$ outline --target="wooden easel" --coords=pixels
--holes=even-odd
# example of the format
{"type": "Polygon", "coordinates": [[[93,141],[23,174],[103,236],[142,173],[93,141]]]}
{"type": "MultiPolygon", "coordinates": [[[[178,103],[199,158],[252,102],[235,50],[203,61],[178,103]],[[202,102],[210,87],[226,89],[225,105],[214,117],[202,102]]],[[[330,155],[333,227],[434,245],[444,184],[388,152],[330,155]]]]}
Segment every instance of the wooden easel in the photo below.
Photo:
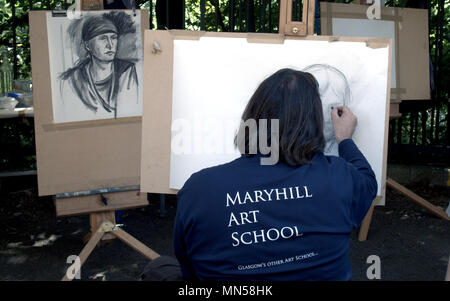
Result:
{"type": "MultiPolygon", "coordinates": [[[[115,222],[115,211],[121,209],[128,209],[142,207],[148,205],[148,201],[141,199],[141,193],[137,190],[124,188],[122,189],[117,189],[113,192],[87,191],[68,194],[57,196],[55,201],[57,216],[63,216],[88,213],[90,216],[90,222],[91,232],[88,240],[86,244],[79,255],[80,263],[80,268],[84,263],[94,249],[100,242],[113,239],[118,238],[135,250],[150,260],[157,259],[160,255],[120,228],[115,222]]],[[[71,281],[65,274],[61,281],[71,281]]],[[[73,270],[71,266],[69,269],[73,270]]]]}
{"type": "Polygon", "coordinates": [[[315,8],[315,0],[307,0],[303,1],[302,16],[302,21],[292,21],[293,0],[281,0],[280,5],[279,29],[279,33],[291,36],[299,36],[314,35],[315,8]]]}
{"type": "MultiPolygon", "coordinates": [[[[79,257],[81,266],[99,242],[118,238],[150,260],[157,258],[158,254],[121,229],[115,222],[115,211],[148,206],[147,197],[141,199],[139,175],[139,161],[141,134],[141,117],[126,117],[118,119],[107,119],[88,121],[60,123],[53,123],[52,99],[51,86],[48,80],[51,76],[50,67],[50,55],[48,43],[47,18],[49,11],[31,11],[29,15],[30,25],[30,36],[35,104],[35,120],[36,152],[38,164],[38,186],[40,195],[55,195],[56,216],[64,216],[90,214],[91,234],[79,257]],[[100,139],[109,135],[114,132],[114,139],[100,139]],[[121,188],[100,189],[108,185],[121,188]],[[60,193],[65,191],[79,191],[70,193],[60,193]],[[87,147],[78,148],[79,144],[87,147]],[[105,149],[107,155],[103,156],[105,149]],[[95,189],[82,191],[84,189],[95,189]]],[[[142,10],[141,14],[141,31],[149,27],[148,11],[142,10]]],[[[89,1],[82,1],[83,8],[102,8],[101,1],[89,1]]],[[[53,17],[64,17],[67,12],[63,10],[51,11],[53,17]]],[[[66,276],[61,280],[72,280],[66,276]]]]}
{"type": "MultiPolygon", "coordinates": [[[[300,22],[292,21],[292,13],[293,5],[292,0],[281,0],[280,5],[279,33],[291,36],[299,36],[314,35],[315,7],[315,0],[307,0],[303,2],[302,21],[300,22]]],[[[407,197],[411,200],[422,206],[435,215],[446,220],[450,220],[445,211],[435,206],[400,184],[387,177],[386,182],[387,187],[393,188],[407,197]]],[[[374,199],[372,204],[362,223],[359,231],[358,240],[361,241],[366,241],[371,222],[375,204],[377,199],[374,199]]],[[[363,1],[358,1],[358,3],[364,4],[363,1]]]]}

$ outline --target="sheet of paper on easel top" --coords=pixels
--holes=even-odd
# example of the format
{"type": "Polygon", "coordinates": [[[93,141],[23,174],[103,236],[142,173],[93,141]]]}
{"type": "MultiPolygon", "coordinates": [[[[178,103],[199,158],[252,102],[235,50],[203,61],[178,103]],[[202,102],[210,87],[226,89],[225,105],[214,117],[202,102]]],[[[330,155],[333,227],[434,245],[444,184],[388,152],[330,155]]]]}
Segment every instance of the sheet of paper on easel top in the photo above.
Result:
{"type": "Polygon", "coordinates": [[[142,58],[141,12],[136,10],[136,16],[130,11],[87,11],[82,13],[81,18],[53,17],[51,12],[47,12],[47,23],[48,43],[50,62],[50,75],[53,109],[53,119],[55,123],[116,118],[142,115],[142,79],[143,75],[142,58]],[[104,75],[106,70],[110,70],[109,75],[104,75]],[[85,23],[94,18],[95,22],[85,23]],[[116,34],[115,38],[111,37],[112,33],[116,34]]]}

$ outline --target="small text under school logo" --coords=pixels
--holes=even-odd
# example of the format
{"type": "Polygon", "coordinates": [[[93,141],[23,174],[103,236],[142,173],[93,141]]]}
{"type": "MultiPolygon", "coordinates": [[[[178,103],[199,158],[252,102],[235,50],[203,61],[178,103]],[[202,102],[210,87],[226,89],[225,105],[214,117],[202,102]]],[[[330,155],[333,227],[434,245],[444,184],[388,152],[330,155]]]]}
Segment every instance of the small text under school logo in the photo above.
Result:
{"type": "Polygon", "coordinates": [[[66,261],[68,264],[72,264],[68,267],[66,274],[67,278],[70,280],[77,279],[81,279],[81,272],[80,274],[81,268],[81,262],[79,256],[73,255],[69,255],[71,256],[68,256],[66,261]]]}
{"type": "Polygon", "coordinates": [[[380,257],[376,255],[371,255],[367,257],[366,263],[370,264],[370,265],[367,269],[366,275],[368,279],[372,280],[375,279],[381,279],[381,264],[380,257]]]}

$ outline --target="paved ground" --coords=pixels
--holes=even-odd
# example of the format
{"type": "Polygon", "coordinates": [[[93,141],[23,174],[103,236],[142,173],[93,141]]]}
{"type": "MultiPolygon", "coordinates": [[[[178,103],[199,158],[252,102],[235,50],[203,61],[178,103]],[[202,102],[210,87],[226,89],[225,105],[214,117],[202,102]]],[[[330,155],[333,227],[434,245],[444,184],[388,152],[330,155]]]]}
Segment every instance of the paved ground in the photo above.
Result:
{"type": "MultiPolygon", "coordinates": [[[[3,180],[0,199],[0,280],[60,280],[68,266],[65,259],[72,254],[77,254],[84,247],[81,239],[89,230],[88,216],[83,216],[56,218],[52,198],[40,198],[36,196],[35,179],[31,178],[20,182],[3,180]]],[[[353,273],[353,280],[367,280],[366,272],[368,265],[365,261],[369,255],[378,255],[381,260],[381,280],[444,280],[450,249],[450,231],[449,222],[439,219],[392,190],[387,190],[387,205],[383,207],[376,207],[367,242],[357,242],[357,231],[352,234],[351,247],[351,258],[353,273]]],[[[159,199],[157,195],[151,195],[149,206],[139,209],[124,211],[119,223],[125,224],[124,229],[160,254],[173,256],[171,235],[176,210],[174,197],[169,197],[166,202],[167,215],[163,218],[159,217],[159,199]]],[[[147,261],[142,256],[128,247],[119,240],[110,245],[96,248],[82,268],[82,280],[137,280],[147,261]]],[[[449,201],[450,190],[446,188],[435,188],[415,186],[411,188],[436,205],[446,208],[449,201]]]]}

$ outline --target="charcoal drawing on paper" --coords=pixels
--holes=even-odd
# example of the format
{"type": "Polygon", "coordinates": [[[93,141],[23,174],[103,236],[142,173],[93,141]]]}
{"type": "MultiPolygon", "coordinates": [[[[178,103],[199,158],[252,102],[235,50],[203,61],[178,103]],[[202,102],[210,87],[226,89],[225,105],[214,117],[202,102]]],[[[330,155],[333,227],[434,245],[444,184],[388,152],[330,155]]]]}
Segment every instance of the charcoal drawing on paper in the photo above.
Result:
{"type": "Polygon", "coordinates": [[[127,12],[110,11],[112,12],[97,12],[83,13],[82,18],[78,19],[58,18],[63,20],[48,19],[49,45],[50,55],[55,57],[51,62],[51,69],[54,122],[63,122],[137,116],[142,114],[141,90],[142,86],[142,70],[139,63],[142,59],[142,44],[140,26],[140,19],[127,12]]]}
{"type": "Polygon", "coordinates": [[[319,85],[319,92],[322,103],[323,110],[325,146],[324,152],[327,154],[337,154],[337,150],[338,146],[335,139],[333,126],[331,118],[331,112],[333,108],[341,106],[347,106],[351,103],[352,97],[350,86],[346,77],[343,72],[342,72],[337,68],[327,64],[313,64],[303,69],[303,71],[308,72],[314,76],[319,85]]]}

